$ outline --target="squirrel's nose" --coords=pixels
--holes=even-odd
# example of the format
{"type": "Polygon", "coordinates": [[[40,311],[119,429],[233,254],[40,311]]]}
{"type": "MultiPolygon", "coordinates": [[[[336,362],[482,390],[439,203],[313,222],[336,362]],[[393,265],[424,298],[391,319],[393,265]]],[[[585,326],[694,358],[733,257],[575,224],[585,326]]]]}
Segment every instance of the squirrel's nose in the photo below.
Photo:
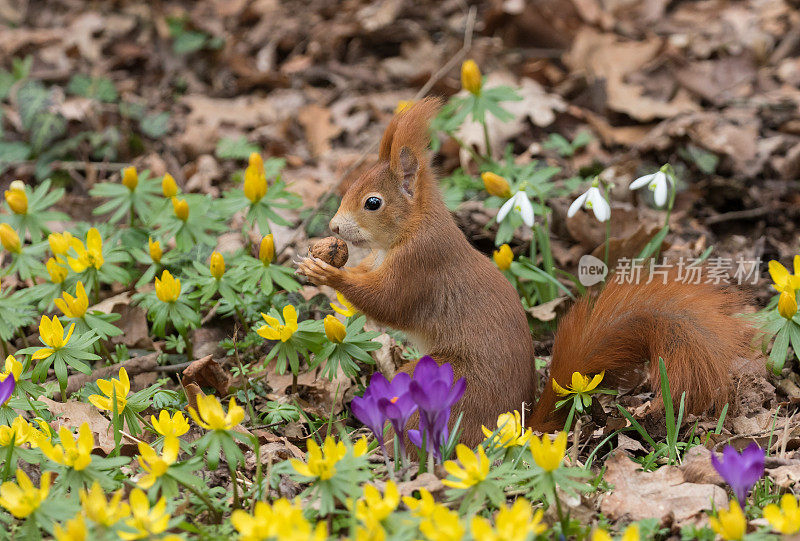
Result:
{"type": "Polygon", "coordinates": [[[337,225],[333,225],[332,223],[331,228],[332,232],[337,235],[339,234],[339,226],[337,225]]]}

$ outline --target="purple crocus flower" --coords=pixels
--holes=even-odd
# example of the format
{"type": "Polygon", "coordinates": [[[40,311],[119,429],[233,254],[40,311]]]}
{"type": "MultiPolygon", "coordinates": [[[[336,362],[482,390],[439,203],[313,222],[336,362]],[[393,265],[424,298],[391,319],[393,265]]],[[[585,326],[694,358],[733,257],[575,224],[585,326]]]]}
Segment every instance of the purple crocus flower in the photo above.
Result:
{"type": "Polygon", "coordinates": [[[731,488],[739,502],[743,504],[753,486],[763,476],[765,463],[765,452],[756,443],[752,443],[739,454],[733,446],[728,445],[724,447],[721,461],[712,451],[711,458],[713,466],[731,488]]]}
{"type": "Polygon", "coordinates": [[[411,376],[406,373],[399,373],[390,382],[383,377],[383,382],[376,381],[379,385],[377,390],[379,408],[384,415],[391,423],[395,433],[400,439],[400,450],[404,453],[404,429],[411,416],[418,408],[409,391],[411,376]]]}
{"type": "Polygon", "coordinates": [[[463,395],[466,387],[466,380],[462,378],[455,382],[452,367],[448,362],[439,366],[434,359],[429,356],[423,356],[415,368],[413,378],[409,386],[409,393],[413,401],[418,405],[420,413],[420,427],[419,431],[408,430],[409,437],[416,446],[421,447],[423,434],[425,434],[427,451],[433,453],[436,458],[440,459],[440,446],[448,439],[448,424],[451,408],[463,395]]]}
{"type": "Polygon", "coordinates": [[[383,449],[384,444],[384,426],[386,421],[386,417],[379,407],[379,399],[385,397],[386,393],[382,391],[388,386],[388,382],[382,374],[376,373],[371,377],[369,384],[362,397],[354,397],[351,403],[351,410],[354,416],[367,427],[371,429],[383,449]]]}
{"type": "Polygon", "coordinates": [[[9,373],[7,377],[0,383],[0,406],[4,405],[8,400],[11,396],[14,391],[16,382],[13,374],[9,373]]]}

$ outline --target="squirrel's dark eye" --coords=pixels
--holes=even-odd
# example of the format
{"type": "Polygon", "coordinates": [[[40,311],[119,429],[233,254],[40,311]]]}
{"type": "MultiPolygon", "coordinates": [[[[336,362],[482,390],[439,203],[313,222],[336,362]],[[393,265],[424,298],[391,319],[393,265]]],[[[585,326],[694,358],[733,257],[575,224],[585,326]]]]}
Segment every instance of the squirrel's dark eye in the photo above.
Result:
{"type": "Polygon", "coordinates": [[[382,200],[378,197],[374,196],[367,198],[364,204],[364,208],[367,210],[374,211],[378,210],[382,204],[382,200]]]}

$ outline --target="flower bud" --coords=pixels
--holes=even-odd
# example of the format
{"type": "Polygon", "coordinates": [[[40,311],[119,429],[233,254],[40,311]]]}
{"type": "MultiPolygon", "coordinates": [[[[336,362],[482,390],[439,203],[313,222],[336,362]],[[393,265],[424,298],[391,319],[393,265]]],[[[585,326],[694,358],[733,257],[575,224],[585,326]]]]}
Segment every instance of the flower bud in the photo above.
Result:
{"type": "Polygon", "coordinates": [[[508,244],[503,244],[498,250],[493,251],[493,259],[498,268],[502,271],[505,271],[509,269],[514,258],[513,252],[508,244]]]}
{"type": "Polygon", "coordinates": [[[27,214],[28,208],[28,199],[25,190],[25,184],[18,180],[14,180],[11,184],[8,190],[4,193],[6,201],[10,208],[15,214],[22,215],[27,214]]]}
{"type": "Polygon", "coordinates": [[[462,87],[474,95],[480,94],[482,83],[480,69],[473,59],[468,59],[462,63],[461,72],[461,77],[462,87]]]}
{"type": "Polygon", "coordinates": [[[159,263],[163,255],[163,252],[160,245],[160,241],[155,241],[149,236],[148,241],[149,254],[151,258],[154,263],[159,263]]]}
{"type": "Polygon", "coordinates": [[[263,160],[260,154],[256,152],[250,154],[248,161],[248,166],[254,169],[261,174],[265,174],[263,160]]]}
{"type": "Polygon", "coordinates": [[[179,199],[173,196],[172,201],[174,213],[176,217],[185,222],[188,220],[189,214],[189,206],[185,199],[179,199]]]}
{"type": "Polygon", "coordinates": [[[50,277],[51,281],[56,284],[64,283],[63,282],[67,276],[68,272],[67,268],[62,266],[57,263],[55,259],[51,257],[46,263],[46,268],[50,277]]]}
{"type": "MultiPolygon", "coordinates": [[[[267,191],[267,182],[262,163],[262,168],[250,164],[245,170],[243,191],[245,195],[252,203],[256,203],[263,198],[267,191]]],[[[257,160],[260,164],[260,155],[257,160]]],[[[257,154],[253,154],[253,155],[258,156],[257,154]]]]}
{"type": "Polygon", "coordinates": [[[178,192],[178,187],[175,180],[169,173],[166,173],[162,180],[162,192],[165,198],[172,198],[176,196],[178,192]]]}
{"type": "Polygon", "coordinates": [[[504,177],[491,172],[486,172],[481,175],[486,191],[491,195],[507,199],[512,196],[509,183],[504,177]]]}
{"type": "Polygon", "coordinates": [[[0,226],[0,242],[7,251],[19,254],[21,251],[20,239],[16,231],[11,226],[6,223],[2,223],[0,226]]]}
{"type": "Polygon", "coordinates": [[[138,176],[136,168],[132,166],[123,169],[122,184],[127,187],[130,191],[134,191],[138,184],[138,176]]]}
{"type": "Polygon", "coordinates": [[[71,233],[66,231],[62,233],[50,233],[48,237],[48,241],[50,248],[54,255],[65,255],[69,250],[71,241],[73,237],[71,233]]]}
{"type": "Polygon", "coordinates": [[[324,327],[327,338],[332,342],[340,343],[346,338],[346,328],[334,315],[327,315],[324,320],[324,327]]]}
{"type": "Polygon", "coordinates": [[[173,303],[179,298],[181,287],[180,280],[173,277],[169,271],[165,270],[164,271],[161,278],[157,277],[155,279],[155,289],[158,299],[166,303],[173,303]]]}
{"type": "Polygon", "coordinates": [[[273,234],[268,234],[263,237],[260,245],[259,252],[259,259],[266,265],[270,263],[273,260],[275,253],[273,234]]]}
{"type": "Polygon", "coordinates": [[[400,100],[397,105],[394,111],[395,114],[398,114],[408,109],[413,106],[415,102],[412,100],[400,100]]]}
{"type": "Polygon", "coordinates": [[[796,299],[796,294],[794,290],[790,288],[782,290],[779,298],[778,307],[779,314],[786,319],[792,319],[798,311],[798,305],[796,299]]]}
{"type": "Polygon", "coordinates": [[[213,277],[218,280],[222,277],[225,271],[225,263],[224,258],[221,253],[214,251],[210,258],[210,263],[209,265],[210,271],[213,277]]]}

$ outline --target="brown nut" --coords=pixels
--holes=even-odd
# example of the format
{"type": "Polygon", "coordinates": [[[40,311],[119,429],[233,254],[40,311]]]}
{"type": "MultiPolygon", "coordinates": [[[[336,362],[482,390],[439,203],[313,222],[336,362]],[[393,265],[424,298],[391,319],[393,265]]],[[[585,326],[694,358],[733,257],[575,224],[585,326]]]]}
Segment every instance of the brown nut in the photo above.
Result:
{"type": "Polygon", "coordinates": [[[346,263],[348,259],[348,248],[346,242],[335,237],[331,236],[323,239],[315,243],[310,249],[311,255],[322,260],[331,265],[337,268],[343,267],[346,263]]]}

